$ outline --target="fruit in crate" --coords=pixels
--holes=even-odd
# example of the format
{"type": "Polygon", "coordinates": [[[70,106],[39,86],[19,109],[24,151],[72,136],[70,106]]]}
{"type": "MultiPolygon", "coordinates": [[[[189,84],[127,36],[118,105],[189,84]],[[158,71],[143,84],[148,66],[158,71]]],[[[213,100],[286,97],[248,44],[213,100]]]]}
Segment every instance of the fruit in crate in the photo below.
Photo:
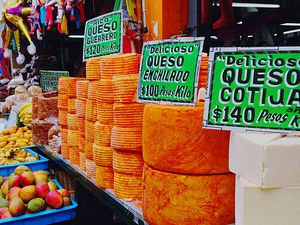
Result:
{"type": "Polygon", "coordinates": [[[1,187],[0,196],[0,219],[4,219],[21,215],[40,212],[46,210],[57,209],[65,206],[72,205],[69,191],[63,188],[59,189],[55,183],[50,177],[48,172],[42,170],[36,171],[32,171],[26,166],[20,164],[14,171],[7,179],[0,177],[0,181],[3,180],[1,187]]]}
{"type": "Polygon", "coordinates": [[[21,147],[33,145],[32,139],[31,136],[32,130],[27,126],[22,127],[14,126],[10,129],[7,129],[2,131],[0,134],[0,150],[1,152],[7,149],[11,149],[21,147]]]}
{"type": "Polygon", "coordinates": [[[20,107],[20,108],[18,112],[18,119],[20,123],[22,123],[26,125],[30,125],[32,121],[32,103],[27,103],[20,107]]]}
{"type": "Polygon", "coordinates": [[[0,149],[0,165],[4,165],[17,164],[23,162],[30,162],[34,161],[39,160],[39,156],[37,153],[36,156],[34,156],[32,155],[24,149],[18,147],[16,148],[12,148],[6,149],[4,148],[0,149]]]}

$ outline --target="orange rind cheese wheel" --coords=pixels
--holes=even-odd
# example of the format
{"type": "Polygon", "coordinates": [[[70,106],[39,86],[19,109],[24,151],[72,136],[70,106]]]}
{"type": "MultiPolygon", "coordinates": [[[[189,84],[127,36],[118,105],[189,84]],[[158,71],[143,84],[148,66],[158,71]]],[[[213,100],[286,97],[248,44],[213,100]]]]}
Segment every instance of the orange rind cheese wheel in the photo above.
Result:
{"type": "Polygon", "coordinates": [[[101,124],[99,121],[94,124],[94,140],[95,144],[99,146],[103,146],[110,147],[111,145],[111,131],[113,126],[109,125],[105,125],[101,124]]]}
{"type": "Polygon", "coordinates": [[[142,174],[140,175],[136,175],[121,173],[114,171],[114,191],[116,196],[118,197],[129,201],[134,200],[141,199],[142,197],[142,174]]]}
{"type": "Polygon", "coordinates": [[[83,152],[79,152],[79,162],[80,160],[79,167],[84,171],[86,171],[86,160],[85,153],[83,152]]]}
{"type": "Polygon", "coordinates": [[[114,149],[121,150],[128,150],[141,151],[142,147],[142,129],[140,128],[122,128],[116,127],[114,126],[112,130],[111,140],[111,144],[114,149]]]}
{"type": "Polygon", "coordinates": [[[70,147],[69,145],[69,158],[71,163],[78,166],[80,165],[79,153],[79,149],[78,146],[72,146],[70,147]]]}
{"type": "Polygon", "coordinates": [[[96,179],[96,166],[93,160],[86,159],[86,170],[87,176],[93,178],[91,179],[96,179]]]}
{"type": "Polygon", "coordinates": [[[113,125],[114,123],[114,117],[113,108],[114,104],[110,103],[104,103],[97,101],[97,117],[98,121],[102,124],[109,125],[113,125]]]}
{"type": "Polygon", "coordinates": [[[234,216],[235,194],[235,178],[234,174],[213,175],[195,176],[197,175],[184,175],[162,172],[146,166],[144,171],[143,180],[143,214],[146,221],[152,225],[205,225],[224,225],[234,223],[235,215],[234,216]]]}
{"type": "Polygon", "coordinates": [[[79,151],[83,153],[85,153],[85,138],[79,135],[79,151]]]}
{"type": "Polygon", "coordinates": [[[67,121],[68,111],[66,110],[59,110],[59,125],[63,126],[67,126],[67,121]]]}
{"type": "Polygon", "coordinates": [[[78,129],[80,137],[85,137],[85,118],[79,117],[78,118],[78,129]]]}
{"type": "Polygon", "coordinates": [[[144,162],[143,157],[141,152],[123,151],[114,150],[113,153],[113,168],[115,172],[131,174],[142,175],[144,162]]]}
{"type": "Polygon", "coordinates": [[[61,129],[63,128],[60,129],[61,135],[61,141],[64,143],[68,143],[68,129],[61,129]]]}
{"type": "Polygon", "coordinates": [[[86,140],[85,143],[85,155],[87,159],[92,160],[93,160],[93,147],[94,143],[92,142],[90,142],[86,140]]]}
{"type": "Polygon", "coordinates": [[[57,105],[58,103],[58,108],[64,108],[62,109],[68,108],[68,96],[63,94],[59,94],[58,97],[58,101],[57,105]]]}
{"type": "Polygon", "coordinates": [[[91,59],[87,61],[86,66],[86,78],[92,80],[99,80],[101,76],[100,71],[100,60],[98,59],[91,59]]]}
{"type": "Polygon", "coordinates": [[[88,93],[89,81],[87,80],[80,80],[76,82],[76,98],[82,100],[86,100],[87,98],[88,93]]]}
{"type": "Polygon", "coordinates": [[[225,173],[229,172],[228,165],[228,154],[230,131],[209,130],[202,128],[202,124],[204,108],[204,103],[200,102],[197,107],[185,107],[154,105],[145,105],[143,124],[143,154],[145,162],[152,168],[167,172],[186,174],[212,174],[225,173]]]}
{"type": "Polygon", "coordinates": [[[76,113],[78,117],[84,118],[86,113],[86,101],[84,100],[76,99],[75,102],[76,113]]]}
{"type": "Polygon", "coordinates": [[[91,122],[86,120],[85,123],[85,139],[90,142],[94,142],[94,126],[95,122],[91,122]]]}
{"type": "Polygon", "coordinates": [[[68,98],[68,113],[75,114],[76,114],[76,110],[75,103],[76,98],[68,98]]]}
{"type": "Polygon", "coordinates": [[[136,102],[136,98],[138,83],[138,74],[131,74],[129,75],[114,75],[113,78],[113,85],[114,101],[120,103],[129,103],[136,102]]]}
{"type": "Polygon", "coordinates": [[[97,93],[99,89],[99,84],[98,86],[99,81],[91,81],[90,83],[89,81],[88,94],[88,99],[93,100],[97,100],[97,93]]]}
{"type": "Polygon", "coordinates": [[[84,80],[85,80],[85,78],[73,77],[69,77],[68,91],[67,93],[69,98],[76,98],[76,87],[77,81],[84,80]]]}
{"type": "Polygon", "coordinates": [[[113,106],[114,114],[114,122],[115,126],[127,128],[128,127],[142,127],[143,118],[144,104],[136,103],[125,104],[121,103],[114,103],[114,108],[113,106]]]}
{"type": "Polygon", "coordinates": [[[111,167],[96,166],[96,183],[98,187],[105,188],[113,188],[114,182],[114,175],[113,168],[111,167]]]}
{"type": "Polygon", "coordinates": [[[61,94],[68,94],[69,80],[69,78],[67,77],[60,77],[58,81],[58,93],[61,94]]]}
{"type": "Polygon", "coordinates": [[[98,83],[99,89],[97,93],[97,101],[104,103],[114,103],[113,83],[112,80],[113,79],[101,79],[98,83]]]}
{"type": "Polygon", "coordinates": [[[78,118],[76,114],[72,114],[68,113],[67,117],[67,121],[68,129],[72,130],[76,130],[77,132],[79,124],[78,123],[78,118]]]}
{"type": "Polygon", "coordinates": [[[86,112],[85,116],[86,120],[93,121],[97,121],[97,102],[94,100],[87,100],[86,103],[86,112]]]}
{"type": "Polygon", "coordinates": [[[78,138],[79,140],[79,132],[77,131],[68,129],[68,146],[74,146],[78,147],[79,143],[78,138]]]}
{"type": "Polygon", "coordinates": [[[93,148],[93,157],[94,161],[97,166],[101,166],[112,167],[113,155],[113,150],[111,147],[107,147],[99,146],[94,143],[93,148]]]}
{"type": "Polygon", "coordinates": [[[67,143],[62,142],[61,147],[61,154],[62,158],[67,159],[69,159],[69,145],[68,147],[67,143]]]}

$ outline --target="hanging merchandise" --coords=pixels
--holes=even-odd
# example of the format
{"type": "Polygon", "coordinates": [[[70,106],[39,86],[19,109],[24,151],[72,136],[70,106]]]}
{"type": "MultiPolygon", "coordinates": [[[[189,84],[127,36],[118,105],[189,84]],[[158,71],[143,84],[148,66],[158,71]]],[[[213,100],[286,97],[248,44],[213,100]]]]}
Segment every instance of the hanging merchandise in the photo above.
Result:
{"type": "Polygon", "coordinates": [[[28,17],[28,21],[30,25],[31,28],[29,33],[32,35],[33,35],[38,29],[41,34],[42,32],[42,28],[39,20],[40,18],[40,13],[39,8],[41,7],[34,7],[33,5],[34,11],[34,13],[30,16],[28,17]]]}
{"type": "Polygon", "coordinates": [[[24,22],[23,17],[31,13],[31,7],[24,7],[24,0],[9,0],[4,4],[4,8],[2,13],[2,17],[1,21],[5,22],[6,28],[6,35],[4,57],[6,58],[10,57],[10,53],[9,49],[13,36],[16,42],[18,54],[17,61],[18,64],[22,64],[25,60],[24,56],[21,52],[21,32],[23,33],[30,44],[27,48],[28,54],[34,55],[36,52],[36,48],[31,38],[28,30],[24,22]]]}

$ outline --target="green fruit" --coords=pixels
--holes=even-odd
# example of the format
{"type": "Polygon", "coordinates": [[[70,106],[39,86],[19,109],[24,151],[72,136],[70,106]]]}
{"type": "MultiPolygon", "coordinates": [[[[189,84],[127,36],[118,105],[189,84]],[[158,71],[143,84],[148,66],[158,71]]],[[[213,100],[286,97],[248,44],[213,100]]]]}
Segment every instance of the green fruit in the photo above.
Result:
{"type": "Polygon", "coordinates": [[[19,197],[15,197],[10,201],[9,206],[9,210],[12,216],[16,216],[23,215],[26,209],[23,201],[19,197]]]}
{"type": "Polygon", "coordinates": [[[0,208],[8,207],[9,203],[9,201],[3,198],[1,199],[0,200],[0,208]]]}
{"type": "Polygon", "coordinates": [[[34,213],[39,212],[45,210],[46,206],[45,200],[41,198],[35,198],[30,201],[29,202],[27,206],[27,207],[29,211],[34,213]]]}

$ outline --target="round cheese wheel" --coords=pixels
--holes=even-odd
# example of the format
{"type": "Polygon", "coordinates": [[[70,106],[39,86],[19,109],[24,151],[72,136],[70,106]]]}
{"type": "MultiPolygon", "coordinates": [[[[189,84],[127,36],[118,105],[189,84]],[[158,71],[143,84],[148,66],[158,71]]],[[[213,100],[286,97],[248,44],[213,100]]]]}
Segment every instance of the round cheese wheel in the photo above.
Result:
{"type": "Polygon", "coordinates": [[[93,160],[93,147],[94,143],[92,142],[88,142],[90,141],[85,140],[85,153],[86,159],[93,160]]]}
{"type": "Polygon", "coordinates": [[[115,172],[132,174],[141,175],[143,170],[144,160],[143,162],[143,157],[141,152],[123,151],[114,150],[113,153],[113,168],[115,172]]]}
{"type": "Polygon", "coordinates": [[[229,138],[230,132],[226,131],[222,131],[203,129],[202,124],[204,107],[204,103],[200,102],[197,107],[184,107],[153,105],[145,105],[143,124],[143,154],[145,162],[153,168],[163,171],[186,174],[202,174],[225,173],[229,172],[228,165],[228,158],[229,138]]]}
{"type": "Polygon", "coordinates": [[[99,81],[92,81],[89,83],[88,92],[88,99],[93,100],[97,100],[97,93],[99,89],[99,84],[98,86],[99,81]]]}
{"type": "Polygon", "coordinates": [[[146,221],[152,225],[203,225],[225,225],[234,223],[234,206],[235,178],[234,174],[212,175],[205,175],[201,176],[191,175],[182,175],[158,171],[145,166],[143,178],[143,214],[146,221]]]}
{"type": "Polygon", "coordinates": [[[59,110],[59,125],[63,126],[67,126],[67,121],[68,111],[66,110],[59,110]]]}
{"type": "Polygon", "coordinates": [[[113,85],[112,79],[101,79],[98,84],[99,85],[99,89],[97,93],[97,101],[104,103],[114,103],[113,85]]]}
{"type": "Polygon", "coordinates": [[[116,196],[123,199],[130,201],[140,199],[142,198],[142,174],[138,175],[129,174],[121,173],[114,171],[114,191],[116,196]]]}
{"type": "Polygon", "coordinates": [[[89,98],[86,102],[86,111],[85,116],[86,120],[93,121],[97,121],[97,102],[94,100],[89,100],[89,98]]]}
{"type": "Polygon", "coordinates": [[[68,96],[64,94],[59,94],[58,97],[58,108],[67,108],[68,106],[68,96]]]}
{"type": "Polygon", "coordinates": [[[79,139],[79,132],[77,131],[68,129],[68,145],[70,146],[74,146],[78,147],[79,143],[78,141],[79,139]]]}
{"type": "Polygon", "coordinates": [[[84,78],[74,77],[70,77],[68,78],[69,80],[68,89],[67,93],[69,98],[76,98],[76,89],[77,81],[84,80],[86,79],[84,78]]]}
{"type": "Polygon", "coordinates": [[[85,118],[80,117],[76,118],[78,119],[78,128],[79,134],[81,137],[85,137],[85,118]]]}
{"type": "Polygon", "coordinates": [[[87,98],[88,93],[89,81],[87,80],[80,80],[76,82],[76,98],[82,100],[84,100],[84,102],[87,98]]]}
{"type": "Polygon", "coordinates": [[[85,153],[85,138],[80,135],[79,136],[79,152],[85,153]]]}
{"type": "Polygon", "coordinates": [[[97,117],[98,121],[102,124],[109,125],[113,125],[114,121],[114,117],[113,108],[114,104],[108,103],[104,103],[97,101],[97,117]]]}
{"type": "Polygon", "coordinates": [[[60,77],[58,81],[58,93],[61,94],[66,94],[68,93],[69,79],[68,77],[60,77]]]}
{"type": "Polygon", "coordinates": [[[75,103],[76,98],[68,98],[68,113],[75,114],[76,114],[76,110],[75,103]]]}
{"type": "Polygon", "coordinates": [[[111,142],[111,144],[114,149],[121,150],[128,150],[141,151],[142,147],[142,132],[141,128],[122,128],[114,126],[112,129],[111,142]]]}
{"type": "Polygon", "coordinates": [[[81,152],[79,152],[79,159],[80,163],[79,161],[79,167],[84,171],[86,171],[86,160],[85,153],[81,152]]]}
{"type": "Polygon", "coordinates": [[[63,128],[60,129],[61,135],[61,141],[64,143],[68,143],[68,129],[61,129],[63,128]]]}
{"type": "Polygon", "coordinates": [[[72,130],[76,130],[77,132],[79,124],[78,123],[78,118],[76,114],[72,114],[68,113],[67,117],[67,121],[68,129],[72,130]]]}
{"type": "Polygon", "coordinates": [[[112,167],[113,155],[113,150],[111,147],[107,147],[99,146],[98,145],[94,143],[93,148],[93,157],[94,161],[97,166],[112,167]]]}
{"type": "Polygon", "coordinates": [[[61,147],[61,154],[62,158],[67,159],[69,159],[69,145],[68,147],[67,143],[62,142],[61,147]]]}
{"type": "Polygon", "coordinates": [[[86,160],[86,172],[87,176],[93,178],[91,179],[96,179],[96,166],[93,160],[87,159],[86,160]]]}
{"type": "Polygon", "coordinates": [[[96,123],[85,120],[85,139],[90,142],[94,142],[94,124],[96,123]]]}
{"type": "Polygon", "coordinates": [[[110,167],[96,166],[96,182],[97,186],[101,187],[102,188],[113,188],[114,182],[114,173],[112,167],[110,167]]]}
{"type": "Polygon", "coordinates": [[[91,59],[87,61],[86,66],[86,78],[92,80],[99,80],[101,76],[100,73],[100,63],[99,59],[91,59]]]}
{"type": "Polygon", "coordinates": [[[86,101],[84,100],[76,99],[75,102],[76,113],[78,117],[85,118],[86,108],[86,101]]]}
{"type": "Polygon", "coordinates": [[[80,164],[79,154],[79,150],[78,146],[69,146],[69,157],[70,161],[72,164],[77,165],[79,166],[80,164]]]}
{"type": "Polygon", "coordinates": [[[101,124],[99,121],[94,124],[94,140],[95,144],[99,146],[103,146],[110,147],[111,145],[111,131],[113,126],[109,125],[105,125],[101,124]]]}
{"type": "Polygon", "coordinates": [[[124,103],[114,103],[114,108],[113,106],[114,114],[114,122],[115,126],[120,127],[128,128],[129,127],[142,127],[144,104],[136,103],[122,104],[124,103]]]}
{"type": "Polygon", "coordinates": [[[114,101],[120,103],[129,103],[136,102],[136,98],[138,82],[138,74],[131,74],[129,75],[114,75],[113,78],[113,85],[114,101]]]}

